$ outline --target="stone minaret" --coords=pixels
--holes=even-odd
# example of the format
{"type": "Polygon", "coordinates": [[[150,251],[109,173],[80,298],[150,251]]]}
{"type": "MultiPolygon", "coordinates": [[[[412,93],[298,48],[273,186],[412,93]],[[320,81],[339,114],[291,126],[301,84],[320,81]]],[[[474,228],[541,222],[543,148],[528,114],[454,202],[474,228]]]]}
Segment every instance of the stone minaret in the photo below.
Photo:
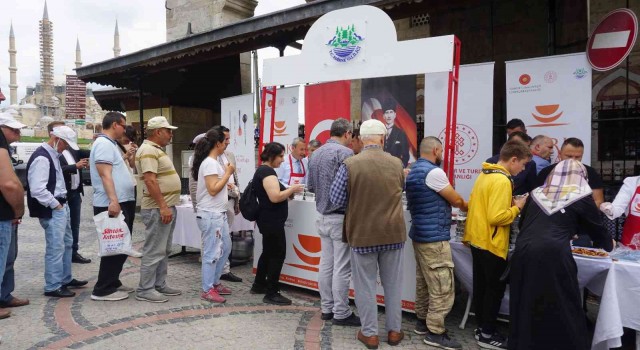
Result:
{"type": "Polygon", "coordinates": [[[79,41],[79,39],[77,39],[76,50],[76,59],[75,64],[76,68],[80,68],[82,66],[81,51],[79,41]]]}
{"type": "Polygon", "coordinates": [[[53,25],[48,16],[47,4],[45,0],[43,19],[40,22],[40,53],[41,81],[43,92],[42,106],[47,107],[53,107],[54,77],[53,46],[53,25]]]}
{"type": "Polygon", "coordinates": [[[17,89],[18,89],[16,72],[17,74],[16,54],[17,52],[15,44],[15,39],[14,32],[12,24],[11,25],[9,40],[9,44],[10,64],[9,68],[10,74],[10,82],[9,86],[10,90],[10,104],[13,105],[18,103],[17,98],[17,89]]]}
{"type": "Polygon", "coordinates": [[[120,55],[121,50],[120,45],[120,40],[118,26],[118,21],[116,20],[115,30],[114,37],[114,48],[113,46],[114,57],[119,57],[120,55]]]}

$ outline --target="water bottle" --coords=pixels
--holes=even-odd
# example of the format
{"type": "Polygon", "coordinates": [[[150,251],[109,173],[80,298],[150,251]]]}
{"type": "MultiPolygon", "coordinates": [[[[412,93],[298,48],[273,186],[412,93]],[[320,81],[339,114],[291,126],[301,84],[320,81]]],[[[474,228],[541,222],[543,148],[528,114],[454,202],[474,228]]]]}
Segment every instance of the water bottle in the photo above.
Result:
{"type": "Polygon", "coordinates": [[[463,238],[464,234],[466,221],[466,217],[467,213],[463,211],[459,211],[457,216],[456,235],[456,241],[460,242],[463,238]]]}

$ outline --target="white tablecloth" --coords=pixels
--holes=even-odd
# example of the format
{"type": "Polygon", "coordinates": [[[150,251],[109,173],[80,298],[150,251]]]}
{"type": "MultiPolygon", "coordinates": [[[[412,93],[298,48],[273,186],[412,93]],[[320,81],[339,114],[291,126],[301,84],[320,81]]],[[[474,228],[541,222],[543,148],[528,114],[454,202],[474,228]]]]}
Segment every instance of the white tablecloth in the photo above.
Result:
{"type": "MultiPolygon", "coordinates": [[[[182,205],[176,207],[177,211],[176,225],[173,234],[173,244],[201,249],[201,233],[197,225],[196,219],[196,215],[193,210],[191,203],[182,205]]],[[[233,226],[229,229],[233,232],[253,230],[255,223],[247,220],[240,214],[235,216],[233,226]]]]}

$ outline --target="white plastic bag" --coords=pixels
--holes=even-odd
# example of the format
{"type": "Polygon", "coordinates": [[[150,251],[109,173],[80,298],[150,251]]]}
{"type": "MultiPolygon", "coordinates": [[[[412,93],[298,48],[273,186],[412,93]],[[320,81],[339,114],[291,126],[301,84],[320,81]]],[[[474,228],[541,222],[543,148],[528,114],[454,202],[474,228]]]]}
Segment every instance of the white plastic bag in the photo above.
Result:
{"type": "Polygon", "coordinates": [[[100,257],[124,254],[130,255],[132,252],[131,236],[128,228],[124,220],[124,216],[121,212],[118,217],[114,218],[109,217],[107,210],[94,216],[94,220],[99,238],[99,255],[100,257]]]}

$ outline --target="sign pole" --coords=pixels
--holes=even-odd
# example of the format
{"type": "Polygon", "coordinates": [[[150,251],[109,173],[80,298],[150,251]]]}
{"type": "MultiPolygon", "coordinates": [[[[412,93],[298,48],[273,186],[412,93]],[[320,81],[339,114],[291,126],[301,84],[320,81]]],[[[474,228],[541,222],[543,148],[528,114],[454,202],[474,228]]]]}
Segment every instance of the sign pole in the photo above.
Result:
{"type": "Polygon", "coordinates": [[[460,53],[461,41],[454,36],[454,46],[453,65],[452,69],[449,73],[448,86],[447,109],[445,132],[445,139],[443,163],[443,167],[448,176],[451,185],[455,187],[455,176],[454,172],[455,158],[455,145],[457,122],[458,89],[459,81],[460,53]]]}

